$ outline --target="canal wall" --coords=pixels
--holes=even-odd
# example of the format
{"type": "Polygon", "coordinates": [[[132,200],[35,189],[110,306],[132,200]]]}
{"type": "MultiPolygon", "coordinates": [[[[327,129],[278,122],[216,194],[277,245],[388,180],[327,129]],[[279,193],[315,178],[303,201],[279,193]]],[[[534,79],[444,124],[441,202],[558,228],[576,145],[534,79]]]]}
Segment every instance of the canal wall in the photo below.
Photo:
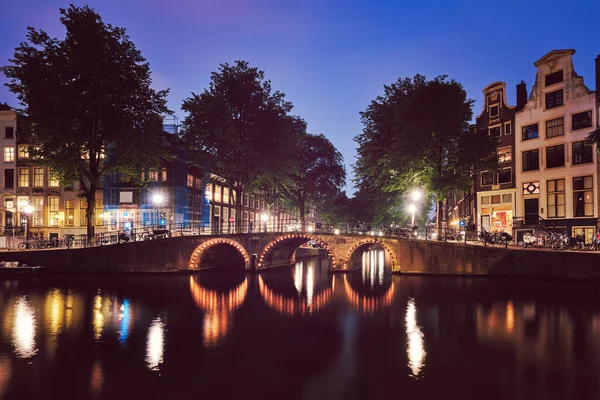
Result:
{"type": "Polygon", "coordinates": [[[600,282],[600,253],[596,252],[576,251],[553,251],[547,249],[511,247],[507,248],[492,246],[471,245],[462,243],[427,241],[409,241],[402,252],[397,253],[398,262],[394,269],[394,273],[407,274],[443,275],[521,277],[534,278],[563,279],[600,282]]]}

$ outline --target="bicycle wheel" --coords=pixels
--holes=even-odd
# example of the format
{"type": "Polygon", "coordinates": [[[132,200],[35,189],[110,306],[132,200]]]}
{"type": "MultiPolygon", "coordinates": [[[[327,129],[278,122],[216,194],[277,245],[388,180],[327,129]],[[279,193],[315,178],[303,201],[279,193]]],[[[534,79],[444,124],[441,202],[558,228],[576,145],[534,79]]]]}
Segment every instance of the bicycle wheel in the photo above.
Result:
{"type": "Polygon", "coordinates": [[[27,248],[28,247],[26,242],[21,242],[18,244],[18,248],[21,250],[26,250],[27,248]]]}

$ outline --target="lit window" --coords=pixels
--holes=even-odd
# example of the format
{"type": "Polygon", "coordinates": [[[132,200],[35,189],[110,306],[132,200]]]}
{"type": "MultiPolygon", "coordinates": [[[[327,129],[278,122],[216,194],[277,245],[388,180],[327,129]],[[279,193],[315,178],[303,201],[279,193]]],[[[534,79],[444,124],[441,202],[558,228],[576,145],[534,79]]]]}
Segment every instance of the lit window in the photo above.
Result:
{"type": "Polygon", "coordinates": [[[557,179],[553,180],[547,180],[547,218],[563,218],[566,216],[565,197],[565,179],[557,179]]]}
{"type": "Polygon", "coordinates": [[[164,166],[161,170],[161,181],[167,181],[167,168],[165,167],[164,166]]]}
{"type": "Polygon", "coordinates": [[[206,186],[205,195],[206,197],[209,201],[212,200],[212,184],[207,184],[206,186]]]}
{"type": "Polygon", "coordinates": [[[57,175],[51,171],[49,171],[49,186],[52,187],[59,187],[60,183],[59,179],[57,175]]]}
{"type": "Polygon", "coordinates": [[[34,178],[33,187],[43,187],[44,183],[44,172],[43,168],[39,167],[35,167],[34,170],[34,178]]]}
{"type": "Polygon", "coordinates": [[[498,148],[498,162],[501,163],[510,162],[512,159],[512,149],[513,148],[509,147],[498,148]]]}
{"type": "Polygon", "coordinates": [[[156,170],[149,170],[148,173],[148,180],[151,181],[158,181],[158,171],[156,170]]]}
{"type": "Polygon", "coordinates": [[[579,177],[573,178],[573,217],[589,217],[594,215],[593,204],[594,204],[593,197],[593,176],[587,176],[583,177],[579,177]]]}
{"type": "Polygon", "coordinates": [[[59,220],[59,198],[57,197],[49,197],[48,200],[48,217],[49,221],[48,225],[51,226],[58,226],[59,220]]]}
{"type": "Polygon", "coordinates": [[[33,218],[33,226],[43,226],[43,197],[39,196],[35,196],[37,197],[33,197],[33,205],[34,209],[33,218]]]}
{"type": "Polygon", "coordinates": [[[230,194],[230,189],[226,187],[224,187],[223,190],[223,203],[229,204],[230,199],[229,192],[230,194]]]}
{"type": "Polygon", "coordinates": [[[19,168],[19,187],[29,187],[29,168],[19,168]]]}
{"type": "Polygon", "coordinates": [[[87,218],[86,214],[87,206],[87,200],[80,200],[80,226],[87,226],[87,218]]]}
{"type": "Polygon", "coordinates": [[[221,202],[221,186],[217,185],[215,185],[214,190],[214,201],[217,202],[221,202]]]}
{"type": "Polygon", "coordinates": [[[190,187],[194,187],[194,176],[192,174],[188,174],[187,177],[187,186],[190,187]]]}
{"type": "Polygon", "coordinates": [[[22,144],[18,145],[18,157],[22,159],[26,159],[29,158],[29,146],[26,144],[22,144]]]}
{"type": "Polygon", "coordinates": [[[75,203],[74,200],[66,200],[65,203],[65,226],[74,226],[75,203]]]}
{"type": "Polygon", "coordinates": [[[15,154],[15,150],[13,146],[7,146],[5,147],[4,148],[4,162],[6,163],[10,162],[14,162],[15,154]]]}

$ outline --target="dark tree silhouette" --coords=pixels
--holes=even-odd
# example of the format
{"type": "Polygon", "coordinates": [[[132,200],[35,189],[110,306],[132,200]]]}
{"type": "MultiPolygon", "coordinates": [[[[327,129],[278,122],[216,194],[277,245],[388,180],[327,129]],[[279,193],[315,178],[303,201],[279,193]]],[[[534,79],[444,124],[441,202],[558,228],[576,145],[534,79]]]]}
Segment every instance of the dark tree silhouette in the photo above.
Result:
{"type": "Polygon", "coordinates": [[[139,177],[144,167],[158,163],[164,154],[160,142],[162,131],[162,113],[166,113],[166,91],[157,92],[152,89],[149,65],[123,29],[105,23],[92,8],[71,6],[67,9],[60,9],[60,20],[66,29],[65,39],[51,38],[43,31],[28,27],[27,42],[20,43],[10,64],[1,70],[9,79],[8,87],[19,99],[23,106],[21,131],[35,146],[30,149],[31,156],[51,168],[64,185],[76,181],[80,182],[87,202],[87,234],[91,239],[94,233],[95,196],[105,171],[119,171],[124,177],[139,177]]]}

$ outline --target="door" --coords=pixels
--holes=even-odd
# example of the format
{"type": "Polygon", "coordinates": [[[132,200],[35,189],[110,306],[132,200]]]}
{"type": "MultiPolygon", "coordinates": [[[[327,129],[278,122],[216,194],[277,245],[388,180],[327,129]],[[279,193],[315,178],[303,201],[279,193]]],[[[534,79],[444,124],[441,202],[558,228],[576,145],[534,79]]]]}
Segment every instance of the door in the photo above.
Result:
{"type": "Polygon", "coordinates": [[[482,215],[481,218],[481,225],[482,229],[488,232],[490,231],[490,215],[482,215]]]}
{"type": "Polygon", "coordinates": [[[539,222],[539,198],[532,198],[524,200],[525,220],[525,225],[537,225],[539,222]]]}

